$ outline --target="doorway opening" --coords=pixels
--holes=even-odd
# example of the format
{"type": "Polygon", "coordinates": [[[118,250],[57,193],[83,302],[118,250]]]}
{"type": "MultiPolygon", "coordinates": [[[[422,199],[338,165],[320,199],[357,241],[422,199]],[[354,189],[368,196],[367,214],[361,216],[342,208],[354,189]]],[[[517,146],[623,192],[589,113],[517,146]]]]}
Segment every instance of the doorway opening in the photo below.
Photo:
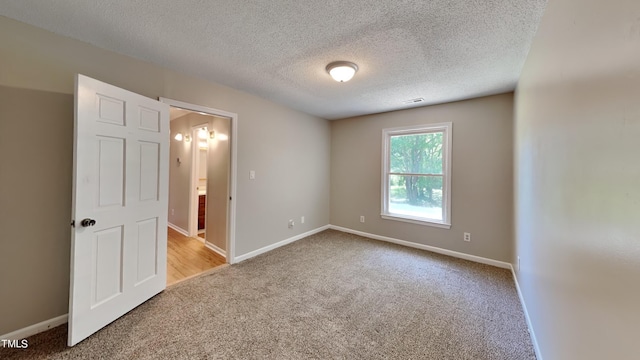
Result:
{"type": "Polygon", "coordinates": [[[192,207],[189,212],[190,216],[190,234],[196,237],[205,244],[206,242],[206,214],[207,202],[208,154],[209,145],[207,140],[210,134],[206,123],[192,127],[191,139],[198,139],[192,142],[191,151],[192,156],[191,177],[191,189],[195,189],[190,196],[194,198],[190,202],[192,207]],[[195,227],[195,234],[193,230],[195,227]]]}
{"type": "Polygon", "coordinates": [[[169,285],[201,274],[223,265],[233,263],[234,256],[235,218],[235,208],[234,204],[236,159],[235,154],[235,133],[237,118],[236,114],[162,98],[159,100],[170,105],[170,131],[171,135],[169,177],[169,197],[167,257],[167,284],[169,285]]]}

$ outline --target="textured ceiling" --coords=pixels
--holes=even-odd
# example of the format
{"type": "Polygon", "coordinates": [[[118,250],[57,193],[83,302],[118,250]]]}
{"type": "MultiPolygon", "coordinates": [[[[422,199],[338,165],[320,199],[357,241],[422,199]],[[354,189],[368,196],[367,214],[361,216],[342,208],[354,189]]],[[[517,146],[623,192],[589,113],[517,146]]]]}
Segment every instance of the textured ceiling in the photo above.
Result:
{"type": "Polygon", "coordinates": [[[110,50],[249,92],[307,113],[330,119],[382,112],[416,106],[403,104],[406,100],[422,97],[426,101],[418,105],[440,103],[510,91],[514,89],[547,0],[273,0],[269,1],[143,0],[115,1],[93,0],[2,0],[0,4],[0,14],[21,21],[110,50]],[[326,64],[336,60],[345,60],[357,63],[360,69],[351,81],[343,83],[334,82],[325,71],[326,64]]]}

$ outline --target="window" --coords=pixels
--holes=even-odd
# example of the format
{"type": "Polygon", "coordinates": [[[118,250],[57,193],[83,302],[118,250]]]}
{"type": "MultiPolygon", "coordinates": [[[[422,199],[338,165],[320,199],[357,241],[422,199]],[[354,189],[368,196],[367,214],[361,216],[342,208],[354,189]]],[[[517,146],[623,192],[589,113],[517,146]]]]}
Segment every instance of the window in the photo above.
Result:
{"type": "Polygon", "coordinates": [[[382,218],[404,221],[450,229],[451,200],[451,147],[452,123],[433,124],[400,128],[383,129],[383,164],[382,197],[382,218]]]}

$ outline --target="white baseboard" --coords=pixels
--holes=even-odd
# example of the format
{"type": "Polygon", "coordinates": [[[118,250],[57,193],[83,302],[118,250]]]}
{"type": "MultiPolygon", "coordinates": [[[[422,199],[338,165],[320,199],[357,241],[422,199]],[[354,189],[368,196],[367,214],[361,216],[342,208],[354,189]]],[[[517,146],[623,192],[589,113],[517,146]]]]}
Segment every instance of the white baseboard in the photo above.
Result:
{"type": "Polygon", "coordinates": [[[211,243],[205,241],[204,243],[206,247],[220,255],[226,258],[226,251],[211,243]]]}
{"type": "Polygon", "coordinates": [[[169,227],[183,235],[189,237],[188,231],[185,230],[171,223],[168,223],[168,227],[169,227]]]}
{"type": "Polygon", "coordinates": [[[384,236],[377,235],[342,227],[333,225],[329,225],[329,228],[332,229],[365,237],[369,238],[393,243],[405,246],[424,250],[450,256],[484,264],[490,265],[501,268],[510,269],[512,265],[509,263],[491,259],[468,254],[454,251],[407,241],[384,236]]]}
{"type": "Polygon", "coordinates": [[[510,268],[512,273],[515,284],[516,289],[522,306],[530,336],[533,344],[534,350],[537,360],[542,360],[542,358],[537,340],[529,315],[523,295],[521,291],[517,277],[512,265],[510,268]]]}
{"type": "Polygon", "coordinates": [[[320,232],[329,229],[330,225],[326,225],[315,229],[298,235],[281,241],[273,244],[250,252],[240,256],[236,256],[234,260],[234,264],[242,261],[256,256],[288,244],[309,236],[320,232]]]}
{"type": "Polygon", "coordinates": [[[0,339],[13,340],[20,340],[32,336],[63,324],[68,321],[68,316],[69,315],[66,314],[32,325],[26,327],[12,332],[4,335],[0,335],[0,339]]]}

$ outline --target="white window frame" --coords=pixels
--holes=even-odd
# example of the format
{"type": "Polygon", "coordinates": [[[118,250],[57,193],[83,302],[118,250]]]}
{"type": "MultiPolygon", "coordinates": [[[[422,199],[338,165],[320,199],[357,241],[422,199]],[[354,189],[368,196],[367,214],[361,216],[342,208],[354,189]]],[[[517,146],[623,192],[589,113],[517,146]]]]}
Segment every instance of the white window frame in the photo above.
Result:
{"type": "Polygon", "coordinates": [[[450,229],[451,225],[451,168],[452,122],[447,122],[403,127],[387,128],[382,130],[382,197],[381,216],[383,219],[394,220],[436,227],[450,229]],[[390,172],[390,141],[392,136],[430,133],[434,132],[443,132],[443,171],[442,175],[443,179],[443,217],[442,221],[435,219],[424,218],[401,214],[390,213],[388,207],[389,201],[389,175],[437,175],[435,174],[395,174],[390,172]]]}

